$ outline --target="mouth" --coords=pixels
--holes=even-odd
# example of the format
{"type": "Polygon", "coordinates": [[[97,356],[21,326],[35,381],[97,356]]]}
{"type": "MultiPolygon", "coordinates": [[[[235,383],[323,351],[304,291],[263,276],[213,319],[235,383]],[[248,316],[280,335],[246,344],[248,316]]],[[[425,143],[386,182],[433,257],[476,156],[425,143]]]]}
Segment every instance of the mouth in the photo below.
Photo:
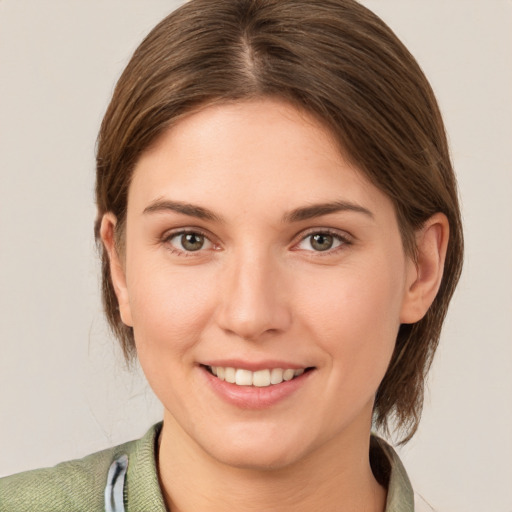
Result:
{"type": "Polygon", "coordinates": [[[272,368],[253,371],[241,368],[202,365],[208,372],[220,380],[239,386],[252,386],[262,388],[277,385],[283,382],[293,380],[307,372],[313,370],[313,367],[309,367],[296,369],[284,368],[272,368]]]}

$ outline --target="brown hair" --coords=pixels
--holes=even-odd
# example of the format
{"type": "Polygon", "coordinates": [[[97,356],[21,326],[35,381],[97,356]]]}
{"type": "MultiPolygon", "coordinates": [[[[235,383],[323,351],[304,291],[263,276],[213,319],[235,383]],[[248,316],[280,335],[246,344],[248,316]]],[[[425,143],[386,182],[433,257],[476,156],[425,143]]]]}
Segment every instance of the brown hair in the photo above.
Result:
{"type": "MultiPolygon", "coordinates": [[[[462,267],[463,241],[455,178],[452,168],[442,119],[431,87],[415,60],[390,29],[374,14],[353,0],[192,0],[172,13],[153,29],[137,49],[118,82],[98,137],[96,195],[98,210],[95,232],[99,241],[99,224],[105,212],[112,212],[118,219],[116,238],[122,240],[131,175],[139,157],[172,124],[200,105],[268,96],[280,98],[314,115],[328,127],[346,153],[366,176],[393,201],[406,251],[414,257],[414,234],[433,213],[443,212],[449,220],[450,234],[444,275],[438,295],[424,318],[414,325],[401,325],[390,365],[376,395],[374,418],[376,426],[386,428],[391,417],[407,441],[417,429],[423,401],[424,381],[438,343],[442,324],[462,267]]],[[[122,324],[111,279],[107,252],[102,246],[103,298],[107,318],[128,359],[136,353],[132,329],[122,324]]]]}

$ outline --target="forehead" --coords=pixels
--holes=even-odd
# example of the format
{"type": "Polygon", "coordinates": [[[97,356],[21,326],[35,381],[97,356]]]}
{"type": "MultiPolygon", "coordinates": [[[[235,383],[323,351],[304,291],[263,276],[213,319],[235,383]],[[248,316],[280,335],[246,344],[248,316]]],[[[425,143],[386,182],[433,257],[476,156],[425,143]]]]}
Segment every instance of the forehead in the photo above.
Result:
{"type": "Polygon", "coordinates": [[[264,203],[273,210],[293,209],[299,204],[315,203],[343,199],[366,204],[386,203],[387,199],[345,156],[329,130],[312,116],[284,102],[272,99],[257,100],[208,106],[183,118],[165,133],[152,148],[143,154],[135,169],[129,195],[129,211],[135,209],[139,211],[160,197],[169,197],[227,210],[231,207],[245,209],[264,203]]]}

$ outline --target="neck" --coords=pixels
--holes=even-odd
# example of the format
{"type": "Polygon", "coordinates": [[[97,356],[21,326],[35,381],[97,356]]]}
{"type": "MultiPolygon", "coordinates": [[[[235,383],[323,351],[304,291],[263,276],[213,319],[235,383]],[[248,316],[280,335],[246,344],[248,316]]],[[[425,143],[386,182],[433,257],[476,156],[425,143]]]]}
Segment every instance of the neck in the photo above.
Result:
{"type": "Polygon", "coordinates": [[[170,415],[166,414],[159,446],[159,474],[165,500],[171,512],[231,512],[235,510],[248,512],[264,510],[270,512],[309,512],[316,509],[325,512],[384,512],[387,491],[379,485],[372,474],[369,462],[369,424],[366,435],[346,435],[329,441],[300,460],[284,467],[268,469],[235,467],[213,458],[190,438],[179,426],[170,415]]]}

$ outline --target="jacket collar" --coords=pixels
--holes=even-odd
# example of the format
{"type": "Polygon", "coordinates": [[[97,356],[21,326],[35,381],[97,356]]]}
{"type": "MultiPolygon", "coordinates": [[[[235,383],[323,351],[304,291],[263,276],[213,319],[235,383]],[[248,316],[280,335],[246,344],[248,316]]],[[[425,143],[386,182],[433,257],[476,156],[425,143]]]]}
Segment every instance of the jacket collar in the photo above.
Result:
{"type": "Polygon", "coordinates": [[[166,508],[160,487],[158,476],[156,458],[158,437],[162,427],[162,423],[158,423],[149,430],[144,437],[134,443],[131,447],[130,453],[128,453],[128,466],[125,480],[124,495],[124,502],[126,505],[126,512],[139,512],[143,510],[150,510],[154,512],[166,512],[166,508]]]}

